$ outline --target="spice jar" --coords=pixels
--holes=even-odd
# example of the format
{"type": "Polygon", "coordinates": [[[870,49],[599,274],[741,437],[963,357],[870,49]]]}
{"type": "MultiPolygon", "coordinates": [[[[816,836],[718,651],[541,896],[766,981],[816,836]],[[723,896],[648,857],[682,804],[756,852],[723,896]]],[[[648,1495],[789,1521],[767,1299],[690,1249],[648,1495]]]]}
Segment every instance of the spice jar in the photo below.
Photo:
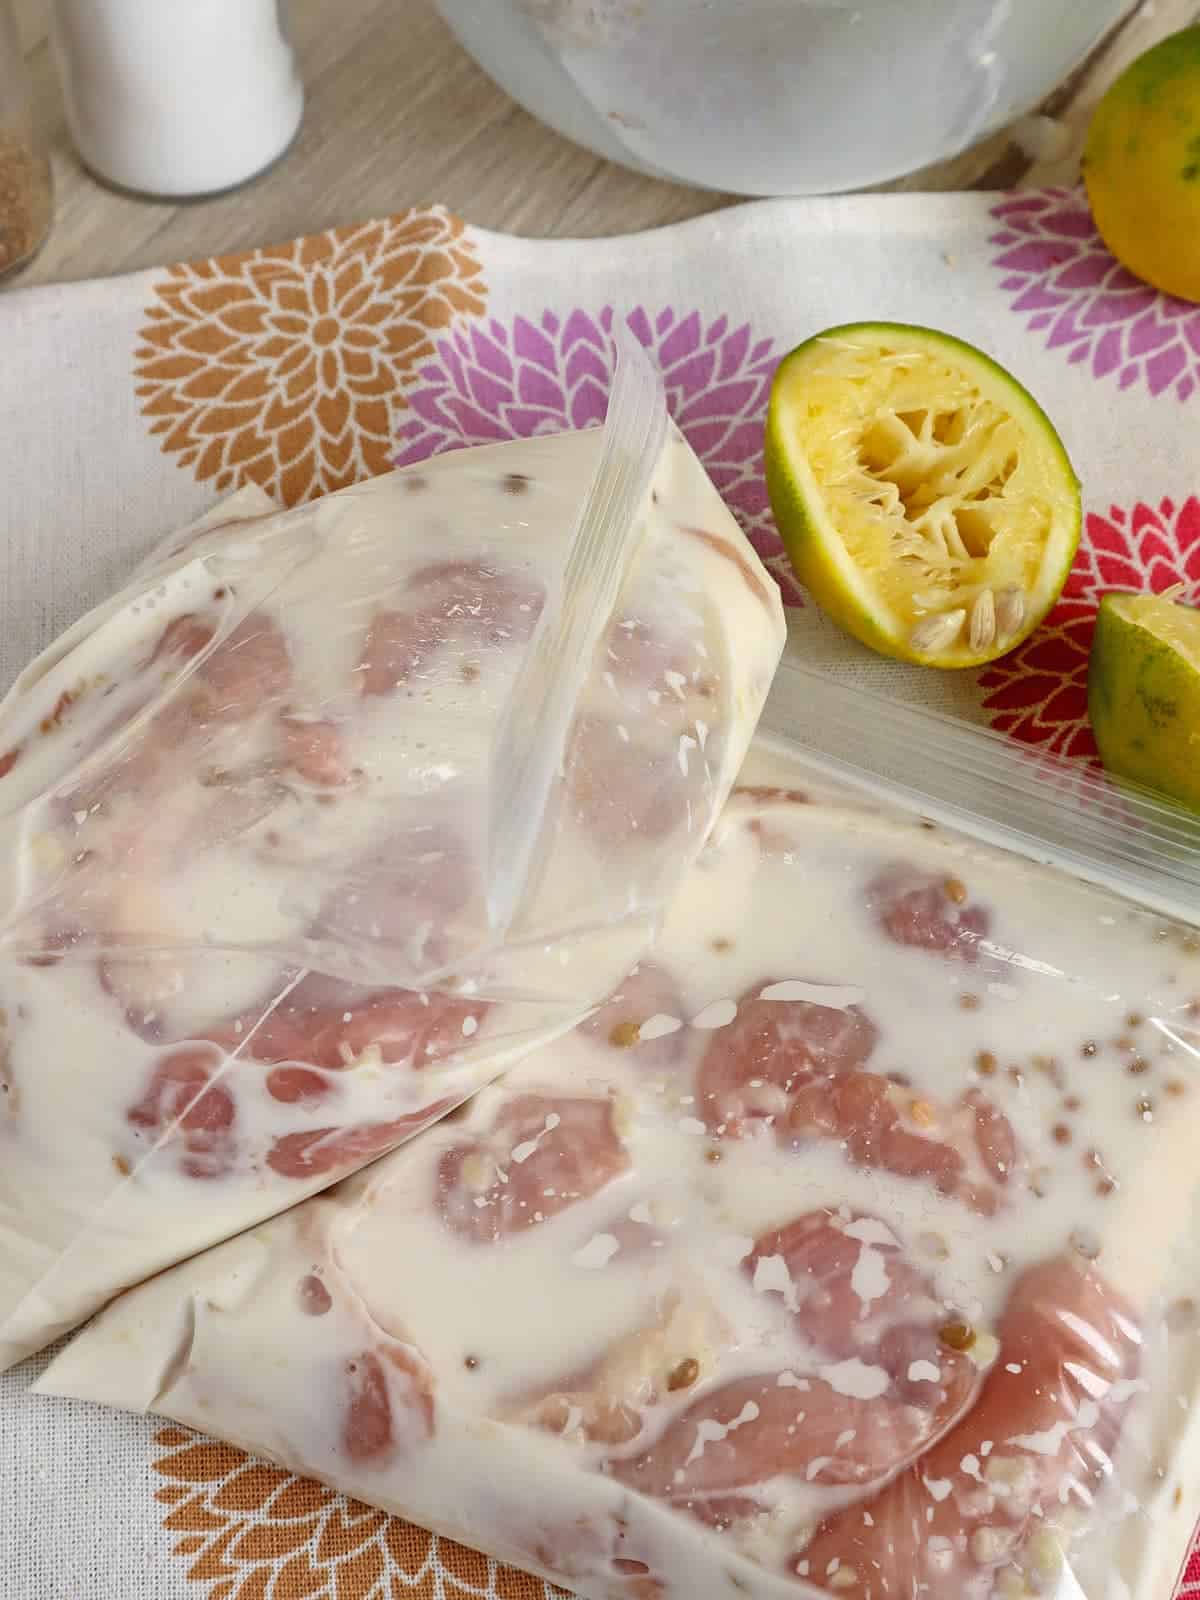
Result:
{"type": "Polygon", "coordinates": [[[0,0],[0,277],[21,267],[33,257],[48,232],[51,216],[51,177],[47,155],[34,138],[31,87],[9,0],[0,0]]]}

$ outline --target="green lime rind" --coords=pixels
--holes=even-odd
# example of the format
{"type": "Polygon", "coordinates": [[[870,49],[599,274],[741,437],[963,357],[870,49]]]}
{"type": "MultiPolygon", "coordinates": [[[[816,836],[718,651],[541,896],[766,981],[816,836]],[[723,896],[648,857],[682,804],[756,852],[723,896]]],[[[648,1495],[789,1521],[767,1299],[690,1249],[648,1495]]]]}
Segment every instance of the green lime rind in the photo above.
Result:
{"type": "Polygon", "coordinates": [[[1104,595],[1099,606],[1089,665],[1088,706],[1092,729],[1105,770],[1126,781],[1165,795],[1193,811],[1200,812],[1200,638],[1200,613],[1151,596],[1104,595]],[[1192,660],[1175,644],[1158,636],[1146,623],[1160,606],[1195,621],[1197,656],[1192,660]]]}

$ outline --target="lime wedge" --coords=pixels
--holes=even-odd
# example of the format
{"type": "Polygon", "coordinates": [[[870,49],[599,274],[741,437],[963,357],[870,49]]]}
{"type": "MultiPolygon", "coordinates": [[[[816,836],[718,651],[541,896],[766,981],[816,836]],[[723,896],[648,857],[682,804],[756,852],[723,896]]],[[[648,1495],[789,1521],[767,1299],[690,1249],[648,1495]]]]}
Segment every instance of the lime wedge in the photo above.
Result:
{"type": "Polygon", "coordinates": [[[853,636],[885,655],[946,669],[977,666],[1013,649],[1039,624],[1062,590],[1078,543],[1081,513],[1078,481],[1051,421],[1013,376],[975,348],[940,331],[887,323],[865,323],[832,328],[799,346],[779,365],[770,400],[765,443],[766,476],[775,518],[797,576],[818,604],[853,636]]]}
{"type": "Polygon", "coordinates": [[[1107,595],[1100,603],[1089,665],[1088,687],[1090,720],[1104,766],[1119,778],[1159,791],[1200,812],[1200,611],[1175,602],[1173,591],[1163,595],[1107,595]]]}

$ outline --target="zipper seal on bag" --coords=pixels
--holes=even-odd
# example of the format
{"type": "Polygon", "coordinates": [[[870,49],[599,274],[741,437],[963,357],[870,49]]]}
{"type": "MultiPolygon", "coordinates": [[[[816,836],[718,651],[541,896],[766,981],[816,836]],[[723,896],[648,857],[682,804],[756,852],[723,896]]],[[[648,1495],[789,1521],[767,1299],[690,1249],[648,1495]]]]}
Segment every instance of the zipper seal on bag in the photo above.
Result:
{"type": "Polygon", "coordinates": [[[495,933],[506,933],[525,897],[552,787],[561,770],[566,739],[602,633],[616,606],[623,583],[646,531],[642,510],[666,437],[668,421],[664,386],[640,344],[620,325],[615,336],[617,356],[600,459],[577,519],[556,594],[548,597],[500,722],[492,748],[487,880],[489,921],[495,933]]]}
{"type": "Polygon", "coordinates": [[[977,839],[1052,866],[1166,916],[1200,926],[1200,820],[1150,792],[1119,786],[1105,775],[1054,754],[1017,745],[1005,735],[926,708],[899,702],[786,659],[777,673],[759,728],[760,734],[802,751],[806,760],[830,777],[843,779],[977,839]]]}

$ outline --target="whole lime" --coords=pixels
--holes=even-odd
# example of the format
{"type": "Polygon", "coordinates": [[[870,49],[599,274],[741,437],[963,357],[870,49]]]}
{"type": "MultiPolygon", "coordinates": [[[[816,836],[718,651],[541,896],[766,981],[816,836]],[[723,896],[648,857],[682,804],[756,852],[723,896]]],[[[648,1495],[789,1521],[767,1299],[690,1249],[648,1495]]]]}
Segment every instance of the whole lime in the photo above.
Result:
{"type": "Polygon", "coordinates": [[[1083,160],[1084,180],[1096,225],[1109,250],[1128,270],[1151,285],[1180,298],[1200,302],[1200,25],[1168,37],[1136,60],[1108,90],[1092,117],[1083,160]]]}

